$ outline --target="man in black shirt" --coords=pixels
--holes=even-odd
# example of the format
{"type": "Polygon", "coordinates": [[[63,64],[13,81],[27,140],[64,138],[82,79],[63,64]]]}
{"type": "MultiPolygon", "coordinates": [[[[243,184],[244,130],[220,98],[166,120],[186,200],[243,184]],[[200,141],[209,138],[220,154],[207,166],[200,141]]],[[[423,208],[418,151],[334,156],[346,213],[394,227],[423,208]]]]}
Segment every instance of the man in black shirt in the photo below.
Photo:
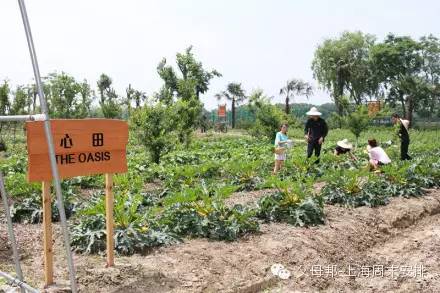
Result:
{"type": "Polygon", "coordinates": [[[411,158],[408,154],[409,145],[410,143],[410,139],[408,130],[409,126],[409,121],[407,120],[401,119],[399,115],[395,113],[392,116],[392,120],[394,124],[400,124],[398,134],[401,140],[401,160],[410,160],[411,158]]]}
{"type": "Polygon", "coordinates": [[[321,114],[316,107],[312,107],[309,112],[305,113],[310,117],[306,123],[304,131],[306,141],[308,142],[307,153],[307,157],[310,158],[314,152],[316,157],[318,158],[314,163],[319,163],[319,157],[320,155],[322,144],[324,140],[328,133],[328,127],[324,119],[320,118],[321,114]]]}

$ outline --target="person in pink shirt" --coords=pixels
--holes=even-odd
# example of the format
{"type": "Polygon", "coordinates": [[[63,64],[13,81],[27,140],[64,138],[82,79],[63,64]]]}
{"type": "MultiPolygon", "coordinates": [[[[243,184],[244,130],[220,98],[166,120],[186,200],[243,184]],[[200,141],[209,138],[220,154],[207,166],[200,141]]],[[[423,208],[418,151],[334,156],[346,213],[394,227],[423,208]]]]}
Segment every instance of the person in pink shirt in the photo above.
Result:
{"type": "Polygon", "coordinates": [[[391,160],[384,150],[384,149],[379,146],[378,145],[376,139],[370,139],[369,141],[368,139],[368,144],[367,149],[369,157],[369,161],[370,165],[373,170],[377,170],[381,165],[385,165],[391,163],[391,160]]]}

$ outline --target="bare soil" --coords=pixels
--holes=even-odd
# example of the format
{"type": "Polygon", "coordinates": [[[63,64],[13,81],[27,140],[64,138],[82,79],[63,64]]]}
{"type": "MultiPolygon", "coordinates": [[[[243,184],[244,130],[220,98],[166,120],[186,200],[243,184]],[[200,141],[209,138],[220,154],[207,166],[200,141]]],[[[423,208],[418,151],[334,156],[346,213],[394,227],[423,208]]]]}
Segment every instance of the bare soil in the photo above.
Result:
{"type": "MultiPolygon", "coordinates": [[[[315,227],[300,228],[281,223],[262,224],[260,234],[249,235],[235,242],[219,242],[202,239],[192,239],[178,245],[156,249],[147,255],[136,255],[129,257],[117,257],[115,267],[106,269],[104,256],[74,255],[80,292],[440,292],[440,190],[434,190],[419,198],[393,198],[388,206],[373,208],[364,207],[351,209],[334,206],[325,206],[327,224],[315,227]],[[282,263],[293,274],[287,281],[271,275],[270,268],[273,263],[282,263]]],[[[19,244],[23,270],[27,281],[42,289],[43,270],[41,225],[26,225],[16,224],[15,230],[19,244]]],[[[53,293],[67,284],[68,278],[59,224],[54,224],[55,273],[56,287],[49,289],[53,293]]],[[[7,227],[3,223],[0,227],[0,271],[14,272],[10,248],[7,242],[7,227]]],[[[265,192],[259,192],[244,196],[246,204],[260,197],[265,192]]],[[[241,202],[237,199],[231,199],[231,203],[241,202]]]]}

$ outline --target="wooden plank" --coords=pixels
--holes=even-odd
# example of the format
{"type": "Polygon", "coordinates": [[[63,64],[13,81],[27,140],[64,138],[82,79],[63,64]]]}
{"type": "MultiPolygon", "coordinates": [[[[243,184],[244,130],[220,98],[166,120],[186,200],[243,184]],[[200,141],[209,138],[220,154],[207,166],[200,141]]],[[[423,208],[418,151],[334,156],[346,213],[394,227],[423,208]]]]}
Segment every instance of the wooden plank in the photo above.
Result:
{"type": "MultiPolygon", "coordinates": [[[[51,120],[51,125],[54,143],[55,153],[83,152],[88,151],[99,151],[108,150],[125,149],[128,142],[128,126],[127,122],[121,120],[103,119],[84,119],[80,120],[72,119],[51,120]],[[94,134],[98,135],[103,133],[103,144],[93,145],[94,138],[94,134]],[[73,143],[66,148],[62,143],[64,138],[73,143]]],[[[47,143],[44,130],[44,122],[40,121],[26,122],[28,150],[28,154],[37,154],[48,153],[47,143]]]]}
{"type": "MultiPolygon", "coordinates": [[[[127,171],[126,152],[126,146],[128,143],[128,125],[125,121],[108,119],[85,119],[81,120],[51,120],[51,125],[58,169],[61,178],[66,178],[85,175],[112,173],[123,173],[127,171]]],[[[28,170],[28,179],[31,182],[44,181],[50,181],[52,178],[47,145],[45,137],[43,121],[27,122],[28,170]]]]}
{"type": "Polygon", "coordinates": [[[105,182],[106,188],[105,186],[106,204],[106,231],[107,253],[107,267],[111,267],[114,266],[114,221],[113,213],[114,199],[112,190],[113,188],[113,174],[106,173],[105,176],[105,182]]]}
{"type": "MultiPolygon", "coordinates": [[[[66,163],[68,160],[67,155],[57,155],[60,178],[65,178],[97,174],[104,174],[108,172],[115,173],[123,173],[127,172],[126,150],[116,150],[114,151],[109,151],[108,154],[104,154],[104,156],[109,155],[111,159],[106,161],[87,160],[90,154],[94,157],[96,153],[73,153],[70,159],[75,160],[75,163],[66,163]],[[81,159],[82,163],[78,163],[81,159]]],[[[51,180],[52,176],[51,169],[49,163],[49,154],[40,154],[38,155],[29,155],[29,161],[33,163],[28,165],[28,181],[33,182],[38,182],[51,180]]],[[[102,152],[99,152],[101,157],[102,152]]]]}
{"type": "Polygon", "coordinates": [[[44,270],[45,286],[53,285],[53,247],[52,232],[51,195],[50,189],[51,183],[43,180],[42,185],[43,209],[43,238],[44,260],[44,270]]]}

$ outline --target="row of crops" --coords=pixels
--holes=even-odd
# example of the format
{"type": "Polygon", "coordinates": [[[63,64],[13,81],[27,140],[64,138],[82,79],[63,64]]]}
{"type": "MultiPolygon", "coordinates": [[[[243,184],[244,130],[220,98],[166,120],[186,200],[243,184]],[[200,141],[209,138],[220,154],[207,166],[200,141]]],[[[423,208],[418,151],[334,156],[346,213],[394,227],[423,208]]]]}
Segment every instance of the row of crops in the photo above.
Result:
{"type": "MultiPolygon", "coordinates": [[[[209,135],[195,140],[190,148],[174,150],[163,157],[160,164],[151,163],[146,153],[135,138],[130,139],[128,154],[129,172],[115,176],[115,205],[114,209],[116,250],[121,254],[142,253],[156,246],[173,244],[194,237],[231,241],[250,233],[258,232],[261,224],[267,222],[285,222],[296,226],[319,225],[325,222],[324,203],[337,204],[349,207],[368,206],[372,207],[387,204],[392,196],[422,196],[428,188],[440,187],[440,131],[413,131],[411,149],[413,160],[403,162],[398,160],[400,150],[396,144],[383,144],[384,148],[393,160],[392,164],[383,167],[380,174],[370,172],[366,166],[368,156],[363,152],[367,138],[374,137],[382,142],[394,139],[391,130],[377,128],[364,133],[355,154],[359,160],[355,161],[346,156],[334,157],[333,150],[336,140],[351,136],[346,130],[332,130],[324,146],[321,162],[318,166],[305,158],[305,144],[299,141],[290,152],[284,168],[277,176],[272,176],[273,156],[271,143],[244,136],[236,137],[209,135]],[[267,189],[255,205],[244,206],[237,204],[233,206],[225,204],[225,200],[238,191],[253,191],[267,189]],[[323,189],[316,189],[317,182],[322,182],[323,189]]],[[[72,247],[79,253],[105,253],[105,207],[102,175],[65,180],[62,185],[66,211],[70,218],[72,247]]],[[[1,169],[6,175],[6,187],[14,202],[10,207],[15,222],[36,224],[42,221],[41,184],[26,184],[26,154],[24,141],[20,141],[2,158],[1,169]]],[[[53,221],[57,221],[59,216],[54,198],[52,208],[53,221]]],[[[293,130],[288,134],[293,138],[301,138],[301,130],[293,130]]]]}

